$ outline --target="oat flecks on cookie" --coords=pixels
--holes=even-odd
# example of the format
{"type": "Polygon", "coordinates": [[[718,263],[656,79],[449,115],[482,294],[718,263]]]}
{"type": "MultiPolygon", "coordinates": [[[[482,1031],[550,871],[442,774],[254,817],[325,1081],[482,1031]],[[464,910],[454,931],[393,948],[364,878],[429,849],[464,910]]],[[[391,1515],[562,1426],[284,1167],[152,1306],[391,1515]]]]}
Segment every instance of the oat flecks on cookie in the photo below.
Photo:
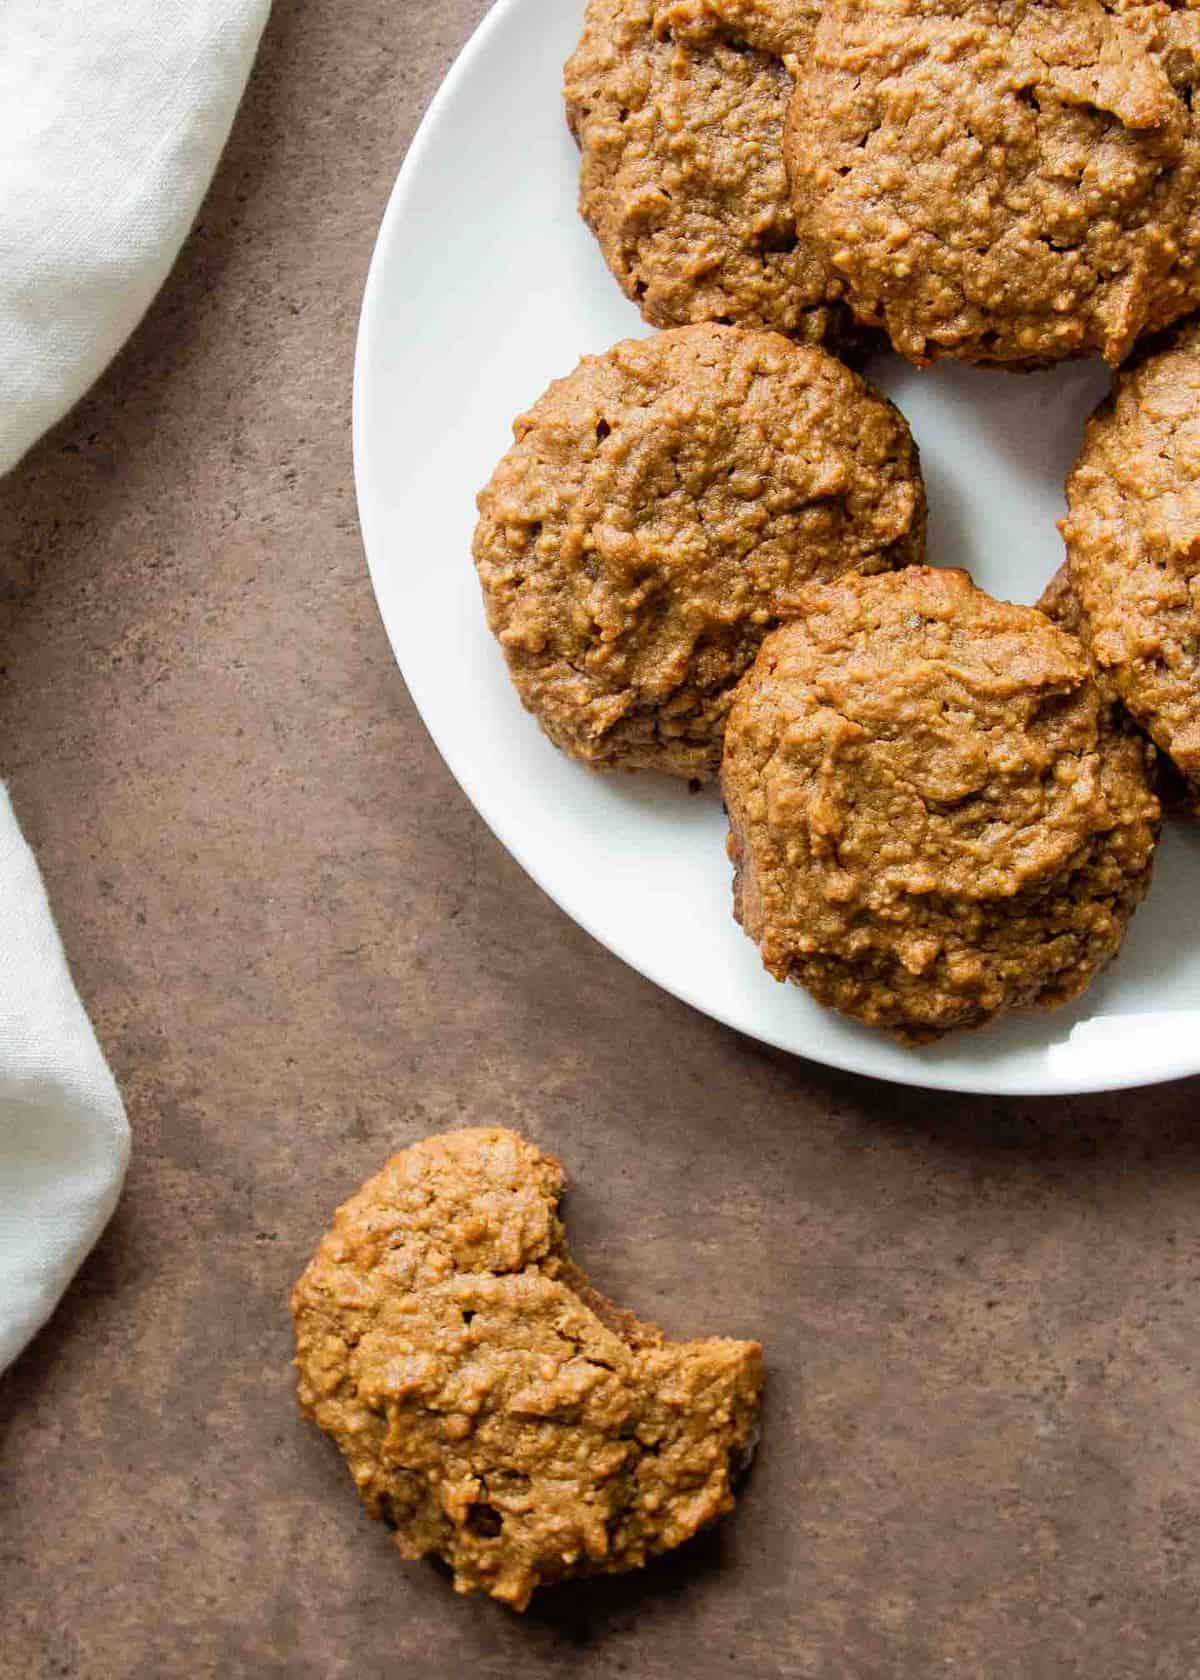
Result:
{"type": "Polygon", "coordinates": [[[1069,517],[1063,522],[1071,590],[1077,600],[1081,631],[1103,684],[1117,695],[1180,772],[1193,810],[1200,813],[1200,327],[1190,324],[1118,378],[1114,394],[1092,417],[1078,461],[1067,483],[1069,517]]]}
{"type": "Polygon", "coordinates": [[[777,330],[818,343],[835,330],[844,311],[829,302],[829,269],[813,244],[797,236],[783,160],[783,129],[792,83],[786,66],[810,41],[817,7],[788,0],[590,0],[580,44],[565,68],[564,87],[568,118],[581,150],[580,207],[616,280],[651,323],[663,327],[713,320],[777,330]]]}
{"type": "Polygon", "coordinates": [[[916,449],[903,417],[834,357],[776,334],[704,325],[620,343],[559,381],[514,426],[516,440],[480,496],[474,554],[489,619],[521,699],[559,748],[598,768],[660,769],[690,779],[716,776],[730,694],[791,591],[810,580],[907,564],[924,557],[925,503],[916,449]]]}
{"type": "Polygon", "coordinates": [[[730,819],[729,850],[736,869],[735,913],[776,979],[796,981],[823,1003],[917,1043],[1025,1005],[1055,1006],[1077,996],[1119,949],[1126,925],[1148,887],[1159,818],[1144,743],[1126,731],[1094,685],[1081,645],[1034,609],[997,602],[973,586],[965,573],[920,567],[872,578],[852,577],[804,591],[797,619],[772,633],[736,694],[727,732],[722,787],[730,819]]]}
{"type": "Polygon", "coordinates": [[[1115,365],[1141,334],[1169,324],[1200,301],[1200,14],[1157,0],[829,0],[816,33],[814,50],[800,65],[785,143],[798,229],[823,250],[861,321],[885,328],[898,351],[919,363],[942,356],[1030,367],[1097,350],[1115,365]]]}
{"type": "Polygon", "coordinates": [[[732,1484],[754,1450],[762,1376],[760,1345],[716,1338],[675,1344],[594,1292],[571,1257],[557,1209],[565,1178],[558,1163],[509,1130],[480,1128],[431,1137],[403,1151],[341,1208],[293,1293],[300,1406],[339,1445],[369,1511],[387,1522],[404,1557],[438,1556],[451,1566],[458,1591],[481,1590],[520,1611],[538,1586],[577,1575],[628,1571],[685,1541],[734,1506],[732,1484]]]}

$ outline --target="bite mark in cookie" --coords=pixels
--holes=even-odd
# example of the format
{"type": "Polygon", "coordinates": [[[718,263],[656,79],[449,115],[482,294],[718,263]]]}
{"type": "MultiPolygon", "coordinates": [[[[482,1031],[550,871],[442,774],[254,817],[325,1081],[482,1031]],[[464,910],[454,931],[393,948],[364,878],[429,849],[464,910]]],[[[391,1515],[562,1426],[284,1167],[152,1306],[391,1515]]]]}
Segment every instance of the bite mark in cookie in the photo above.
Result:
{"type": "Polygon", "coordinates": [[[438,1556],[451,1566],[458,1591],[481,1590],[521,1611],[539,1585],[578,1575],[627,1571],[686,1540],[734,1506],[732,1487],[755,1445],[762,1376],[760,1345],[715,1338],[674,1344],[592,1290],[570,1253],[557,1207],[565,1183],[561,1166],[510,1130],[481,1128],[432,1137],[403,1151],[341,1208],[293,1293],[300,1406],[338,1444],[370,1513],[387,1522],[404,1557],[438,1556]]]}

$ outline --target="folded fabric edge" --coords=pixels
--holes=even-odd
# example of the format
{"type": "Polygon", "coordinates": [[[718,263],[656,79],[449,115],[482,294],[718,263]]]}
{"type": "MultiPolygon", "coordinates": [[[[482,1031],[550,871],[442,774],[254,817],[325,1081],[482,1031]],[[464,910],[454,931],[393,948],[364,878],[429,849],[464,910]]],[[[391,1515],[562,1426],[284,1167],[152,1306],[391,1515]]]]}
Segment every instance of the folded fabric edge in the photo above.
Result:
{"type": "MultiPolygon", "coordinates": [[[[6,902],[6,987],[0,987],[0,1008],[6,1009],[15,980],[34,1004],[22,1011],[15,1036],[8,1044],[7,1069],[0,1064],[0,1373],[6,1369],[50,1318],[72,1280],[109,1223],[123,1189],[132,1150],[131,1131],[122,1098],[73,981],[36,860],[20,830],[6,785],[0,783],[0,894],[6,902]],[[49,1131],[56,1125],[59,1143],[82,1140],[74,1158],[63,1154],[56,1163],[49,1131]]],[[[13,1025],[0,1019],[0,1037],[13,1025]]]]}
{"type": "MultiPolygon", "coordinates": [[[[11,400],[0,422],[0,479],[16,468],[33,446],[84,398],[141,322],[167,278],[199,214],[226,145],[252,69],[272,0],[240,0],[235,13],[222,19],[210,42],[213,56],[235,66],[233,74],[197,78],[198,101],[189,126],[186,108],[159,138],[142,187],[149,200],[158,199],[161,223],[151,214],[129,215],[121,231],[129,244],[123,256],[126,280],[114,291],[111,267],[112,250],[102,250],[90,265],[75,251],[66,251],[72,266],[62,268],[58,280],[63,290],[51,317],[40,324],[29,320],[23,308],[15,309],[8,333],[0,319],[0,375],[11,400]],[[187,157],[187,168],[171,171],[172,146],[177,164],[187,157]]],[[[52,221],[85,221],[77,199],[83,181],[74,169],[69,178],[71,200],[45,206],[52,221]]]]}

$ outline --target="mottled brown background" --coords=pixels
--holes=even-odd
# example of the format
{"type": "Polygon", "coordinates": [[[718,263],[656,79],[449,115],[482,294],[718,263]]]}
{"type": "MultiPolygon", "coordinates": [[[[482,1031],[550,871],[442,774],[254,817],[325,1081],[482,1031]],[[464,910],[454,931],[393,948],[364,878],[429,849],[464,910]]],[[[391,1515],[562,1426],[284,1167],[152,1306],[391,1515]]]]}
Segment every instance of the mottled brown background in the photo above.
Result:
{"type": "Polygon", "coordinates": [[[0,761],[47,877],[76,973],[126,1092],[138,1148],[122,1209],[51,1327],[0,1385],[0,1671],[9,1678],[284,1677],[707,1680],[733,1674],[821,1679],[1194,1680],[1200,1673],[1199,1086],[1077,1102],[1009,1103],[907,1093],[820,1071],[749,1044],[654,990],[565,921],[481,827],[415,719],[376,615],[361,554],[351,485],[350,366],[358,302],[379,214],[419,114],[484,5],[483,0],[278,0],[244,109],[202,220],[150,316],[101,386],[0,490],[0,761]],[[514,1123],[562,1154],[579,1183],[570,1208],[579,1251],[608,1290],[679,1332],[761,1333],[772,1365],[764,1447],[739,1516],[688,1554],[635,1580],[548,1594],[525,1620],[452,1594],[434,1568],[405,1566],[359,1510],[336,1456],[293,1412],[286,1292],[334,1204],[398,1144],[464,1120],[514,1123]]]}

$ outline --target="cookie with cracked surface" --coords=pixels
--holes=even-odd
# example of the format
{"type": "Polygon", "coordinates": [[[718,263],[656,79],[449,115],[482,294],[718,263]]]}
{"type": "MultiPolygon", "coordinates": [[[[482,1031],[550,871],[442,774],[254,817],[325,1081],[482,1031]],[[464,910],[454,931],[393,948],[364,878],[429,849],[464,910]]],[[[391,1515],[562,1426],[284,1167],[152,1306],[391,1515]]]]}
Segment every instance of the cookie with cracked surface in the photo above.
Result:
{"type": "Polygon", "coordinates": [[[748,667],[784,596],[801,583],[850,570],[880,570],[922,558],[925,506],[916,449],[900,414],[828,353],[775,335],[704,325],[620,343],[605,355],[587,358],[514,424],[516,441],[480,496],[474,553],[489,618],[522,701],[560,749],[596,767],[652,768],[699,780],[715,776],[732,686],[748,667]]]}
{"type": "Polygon", "coordinates": [[[1159,820],[1143,743],[1122,731],[1091,677],[1082,647],[1035,609],[1001,603],[974,588],[965,572],[918,568],[872,578],[853,576],[801,592],[797,617],[770,635],[737,692],[727,731],[722,785],[730,820],[729,852],[736,870],[735,913],[776,979],[799,982],[820,1002],[915,1043],[985,1022],[1015,1006],[1055,1006],[1076,997],[1118,950],[1129,918],[1147,889],[1159,820]]]}
{"type": "Polygon", "coordinates": [[[439,1557],[452,1567],[457,1591],[480,1590],[522,1611],[539,1585],[580,1575],[628,1571],[681,1544],[734,1506],[732,1484],[754,1450],[762,1379],[760,1345],[716,1338],[676,1344],[610,1304],[589,1285],[569,1252],[557,1209],[565,1178],[558,1163],[509,1130],[480,1128],[431,1137],[401,1152],[341,1208],[292,1295],[301,1409],[339,1445],[370,1513],[387,1521],[405,1558],[439,1557]]]}
{"type": "Polygon", "coordinates": [[[885,328],[897,350],[919,365],[942,356],[1025,368],[1096,350],[1118,364],[1141,334],[1165,326],[1200,303],[1200,99],[1200,15],[1159,0],[1140,5],[1128,0],[829,0],[797,83],[784,142],[799,229],[820,244],[861,321],[885,328]]]}
{"type": "Polygon", "coordinates": [[[1067,483],[1068,515],[1061,527],[1067,544],[1070,587],[1077,601],[1082,635],[1104,686],[1116,694],[1183,776],[1192,809],[1200,813],[1200,325],[1190,324],[1118,378],[1114,392],[1090,420],[1080,456],[1067,483]]]}
{"type": "Polygon", "coordinates": [[[782,0],[590,0],[580,43],[565,69],[564,87],[569,123],[581,149],[579,205],[614,276],[648,321],[662,328],[710,320],[779,330],[808,342],[821,342],[845,316],[841,306],[830,305],[828,268],[813,244],[797,236],[783,160],[783,126],[793,83],[786,64],[810,39],[817,5],[782,0]]]}

